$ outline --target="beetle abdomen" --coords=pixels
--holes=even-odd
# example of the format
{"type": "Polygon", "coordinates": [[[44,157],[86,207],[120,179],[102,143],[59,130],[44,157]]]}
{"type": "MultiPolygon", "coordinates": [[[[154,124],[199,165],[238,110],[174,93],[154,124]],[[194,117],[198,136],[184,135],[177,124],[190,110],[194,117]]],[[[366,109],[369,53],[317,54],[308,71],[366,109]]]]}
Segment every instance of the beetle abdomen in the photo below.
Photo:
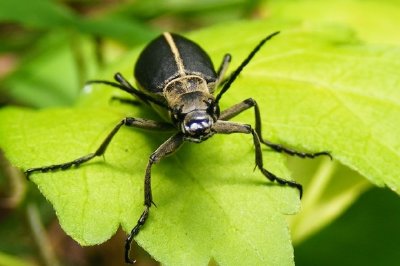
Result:
{"type": "Polygon", "coordinates": [[[164,33],[148,44],[140,55],[135,66],[134,74],[140,88],[146,92],[158,94],[163,92],[163,89],[167,83],[176,78],[195,74],[205,79],[208,84],[216,81],[217,76],[210,58],[202,48],[193,42],[179,35],[170,33],[164,33]]]}

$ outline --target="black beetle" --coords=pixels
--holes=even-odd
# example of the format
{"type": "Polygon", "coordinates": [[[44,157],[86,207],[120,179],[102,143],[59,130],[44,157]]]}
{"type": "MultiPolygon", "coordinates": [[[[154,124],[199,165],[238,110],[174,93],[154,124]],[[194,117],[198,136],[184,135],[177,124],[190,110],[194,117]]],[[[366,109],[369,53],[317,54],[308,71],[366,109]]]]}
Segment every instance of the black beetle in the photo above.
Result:
{"type": "Polygon", "coordinates": [[[262,138],[260,112],[256,101],[251,98],[245,100],[221,112],[219,108],[219,102],[223,94],[227,91],[243,69],[264,44],[280,32],[272,33],[263,39],[231,75],[225,81],[223,78],[231,59],[230,53],[225,55],[219,69],[215,71],[212,61],[206,52],[195,43],[179,35],[165,32],[147,45],[140,55],[135,66],[134,74],[140,90],[135,89],[119,72],[114,75],[115,82],[100,80],[92,80],[87,83],[103,83],[121,89],[135,96],[143,103],[151,105],[167,122],[161,122],[140,118],[127,117],[118,123],[95,152],[66,163],[28,169],[25,172],[27,177],[34,172],[44,172],[56,170],[64,170],[81,164],[103,154],[114,136],[123,125],[145,129],[175,132],[172,136],[168,139],[150,156],[145,173],[144,196],[144,202],[145,208],[136,225],[132,230],[125,243],[125,262],[133,263],[129,255],[130,248],[133,237],[137,235],[140,229],[144,225],[149,213],[150,208],[153,203],[151,189],[151,166],[174,152],[186,141],[200,143],[215,134],[243,133],[252,135],[255,148],[255,157],[256,165],[266,178],[272,181],[298,189],[301,198],[302,193],[302,186],[294,181],[282,179],[267,170],[263,166],[261,143],[278,152],[284,152],[290,155],[313,158],[320,155],[332,156],[327,152],[307,153],[295,151],[270,142],[262,138]],[[227,121],[249,108],[254,108],[255,116],[255,126],[254,130],[250,125],[227,121]],[[220,84],[223,86],[216,96],[213,95],[220,84]]]}

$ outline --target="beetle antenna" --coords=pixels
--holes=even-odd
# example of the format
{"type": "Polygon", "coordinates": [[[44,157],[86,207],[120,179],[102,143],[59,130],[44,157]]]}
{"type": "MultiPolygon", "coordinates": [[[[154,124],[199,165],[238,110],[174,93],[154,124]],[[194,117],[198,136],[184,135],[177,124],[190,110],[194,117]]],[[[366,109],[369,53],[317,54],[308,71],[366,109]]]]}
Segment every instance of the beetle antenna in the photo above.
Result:
{"type": "Polygon", "coordinates": [[[230,87],[232,83],[233,83],[244,68],[251,60],[264,44],[276,35],[280,33],[277,31],[269,35],[262,40],[260,42],[252,51],[248,56],[241,64],[231,75],[227,81],[224,85],[219,93],[216,97],[215,102],[218,103],[222,96],[230,87]]]}

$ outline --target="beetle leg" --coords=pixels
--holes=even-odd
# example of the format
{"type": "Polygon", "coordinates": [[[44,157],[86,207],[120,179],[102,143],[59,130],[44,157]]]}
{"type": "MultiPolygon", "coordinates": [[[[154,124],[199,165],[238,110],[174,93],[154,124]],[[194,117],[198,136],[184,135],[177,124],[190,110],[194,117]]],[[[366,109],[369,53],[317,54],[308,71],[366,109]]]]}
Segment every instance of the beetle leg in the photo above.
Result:
{"type": "Polygon", "coordinates": [[[116,96],[112,96],[110,99],[110,101],[117,101],[123,104],[129,104],[134,106],[138,106],[142,103],[139,101],[134,99],[121,97],[116,96]]]}
{"type": "Polygon", "coordinates": [[[86,85],[95,84],[102,84],[107,85],[112,87],[117,88],[126,92],[137,97],[138,98],[142,101],[146,103],[148,103],[147,102],[144,96],[142,96],[142,92],[139,91],[131,86],[129,86],[129,87],[124,84],[122,84],[110,81],[104,80],[90,80],[86,82],[86,85]]]}
{"type": "Polygon", "coordinates": [[[329,152],[325,151],[313,153],[300,152],[283,146],[278,144],[275,144],[267,140],[263,139],[261,131],[262,126],[261,121],[260,111],[257,103],[254,99],[250,98],[239,103],[221,112],[220,118],[218,119],[225,120],[229,120],[244,111],[250,108],[254,107],[255,119],[255,130],[260,138],[260,142],[268,146],[272,149],[277,152],[282,152],[288,154],[292,156],[297,156],[303,158],[312,158],[323,155],[330,157],[331,160],[332,158],[329,152]]]}
{"type": "Polygon", "coordinates": [[[258,133],[250,125],[235,123],[236,122],[223,121],[219,120],[214,124],[213,129],[217,133],[224,134],[241,133],[248,134],[252,134],[253,138],[253,141],[255,149],[255,159],[256,165],[265,177],[267,177],[270,181],[274,182],[275,181],[281,185],[287,185],[291,187],[296,188],[299,192],[301,199],[303,190],[302,189],[302,185],[294,181],[288,180],[278,177],[264,168],[263,163],[263,158],[260,139],[258,133]]]}
{"type": "Polygon", "coordinates": [[[86,155],[78,158],[72,161],[60,164],[53,165],[41,167],[27,169],[25,172],[27,179],[33,172],[45,172],[59,170],[64,170],[68,169],[73,166],[78,166],[94,158],[94,157],[103,155],[112,139],[122,126],[125,125],[130,127],[134,127],[151,130],[168,131],[173,131],[174,129],[172,125],[167,123],[154,121],[140,118],[127,117],[120,121],[108,135],[106,138],[95,152],[86,155]]]}
{"type": "Polygon", "coordinates": [[[114,79],[119,83],[103,80],[91,80],[85,83],[88,84],[103,84],[111,86],[122,90],[130,94],[135,96],[140,100],[145,103],[151,102],[160,106],[167,108],[167,107],[165,103],[146,94],[141,91],[138,90],[131,85],[119,72],[114,75],[114,79]]]}
{"type": "Polygon", "coordinates": [[[131,243],[133,239],[139,232],[141,228],[145,223],[148,217],[150,207],[154,203],[152,199],[151,184],[151,169],[152,165],[159,162],[160,160],[173,153],[183,144],[184,140],[182,133],[176,133],[161,145],[156,151],[152,153],[149,159],[146,170],[144,184],[144,202],[145,208],[135,226],[131,231],[126,240],[125,245],[125,261],[128,263],[134,263],[135,261],[131,260],[129,255],[131,247],[131,243]]]}

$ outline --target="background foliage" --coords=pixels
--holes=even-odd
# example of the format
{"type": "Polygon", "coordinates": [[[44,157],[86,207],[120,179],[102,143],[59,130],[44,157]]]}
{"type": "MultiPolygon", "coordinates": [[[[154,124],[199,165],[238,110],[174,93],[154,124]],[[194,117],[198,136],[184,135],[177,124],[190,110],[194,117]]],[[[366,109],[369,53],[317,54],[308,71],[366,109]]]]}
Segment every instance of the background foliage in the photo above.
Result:
{"type": "MultiPolygon", "coordinates": [[[[387,167],[382,170],[371,165],[371,171],[382,171],[380,176],[355,168],[377,185],[387,184],[396,191],[399,180],[395,165],[399,156],[395,151],[388,161],[386,154],[399,146],[387,147],[399,141],[389,139],[400,127],[390,115],[396,114],[399,98],[383,88],[397,88],[400,84],[397,76],[399,48],[398,28],[400,7],[398,1],[346,1],[336,0],[320,2],[314,1],[164,1],[50,1],[12,1],[0,0],[0,53],[0,100],[2,105],[16,105],[35,108],[64,107],[82,105],[96,107],[111,95],[103,93],[87,98],[81,98],[83,82],[98,75],[110,77],[116,70],[125,71],[128,76],[138,49],[129,52],[132,47],[143,44],[163,30],[183,32],[218,24],[214,30],[192,33],[191,37],[199,41],[211,39],[220,44],[210,51],[213,58],[220,58],[230,44],[236,58],[244,57],[249,48],[235,49],[229,40],[218,38],[226,25],[232,25],[238,31],[236,37],[249,35],[248,29],[253,29],[254,41],[261,30],[242,22],[231,24],[237,20],[252,20],[267,19],[269,24],[292,33],[289,38],[282,37],[276,49],[272,43],[268,50],[291,48],[297,44],[302,47],[330,52],[333,42],[338,46],[345,46],[340,55],[330,56],[323,55],[289,56],[293,68],[287,68],[288,63],[256,61],[255,67],[249,69],[248,82],[262,78],[257,69],[266,67],[271,74],[289,76],[324,88],[339,76],[344,77],[342,84],[359,90],[351,93],[372,96],[372,98],[355,98],[348,107],[353,111],[342,115],[355,115],[362,121],[377,121],[380,116],[382,125],[371,125],[373,132],[382,138],[372,138],[385,149],[364,149],[365,153],[358,153],[360,160],[366,158],[365,165],[382,158],[387,167]],[[102,67],[112,64],[105,72],[102,67]],[[369,70],[375,75],[368,75],[369,70]]],[[[296,265],[352,265],[356,262],[366,265],[396,265],[399,232],[396,226],[400,221],[400,205],[397,195],[390,191],[374,188],[357,172],[338,163],[325,160],[305,161],[289,158],[289,165],[295,179],[305,185],[306,193],[302,202],[302,212],[290,218],[296,265]]],[[[66,237],[59,227],[51,206],[41,196],[34,185],[26,183],[16,169],[11,167],[6,158],[2,155],[0,227],[0,265],[89,265],[93,264],[116,265],[121,262],[120,255],[124,234],[120,232],[110,241],[99,246],[82,248],[66,237]],[[114,249],[116,255],[110,256],[114,249]]],[[[268,117],[266,123],[274,129],[272,135],[284,139],[291,144],[298,143],[291,130],[287,132],[279,127],[279,118],[268,117]]],[[[1,117],[0,123],[15,124],[16,129],[34,122],[21,120],[17,114],[1,117]]],[[[53,121],[54,127],[66,116],[72,120],[77,113],[60,113],[59,118],[53,121]]],[[[261,82],[271,88],[282,89],[282,84],[275,84],[268,78],[261,82]]],[[[143,264],[156,264],[145,253],[139,260],[143,264]]],[[[291,106],[290,98],[285,97],[272,102],[291,106]]],[[[227,104],[239,101],[243,96],[232,94],[227,104]]],[[[337,152],[341,161],[351,166],[357,165],[349,162],[337,152]]],[[[367,130],[354,123],[357,134],[367,130]]],[[[10,132],[2,132],[2,142],[10,136],[10,132]]],[[[311,142],[305,142],[303,147],[316,149],[311,142]]],[[[317,141],[317,146],[323,148],[328,144],[317,141]]],[[[146,154],[154,147],[143,146],[146,154]]],[[[343,146],[343,151],[350,150],[354,147],[343,146]]],[[[243,85],[256,85],[242,81],[243,85]]],[[[308,136],[298,136],[302,141],[308,136]]],[[[104,113],[101,119],[108,119],[104,113]]],[[[134,138],[141,138],[139,132],[134,138]]]]}

